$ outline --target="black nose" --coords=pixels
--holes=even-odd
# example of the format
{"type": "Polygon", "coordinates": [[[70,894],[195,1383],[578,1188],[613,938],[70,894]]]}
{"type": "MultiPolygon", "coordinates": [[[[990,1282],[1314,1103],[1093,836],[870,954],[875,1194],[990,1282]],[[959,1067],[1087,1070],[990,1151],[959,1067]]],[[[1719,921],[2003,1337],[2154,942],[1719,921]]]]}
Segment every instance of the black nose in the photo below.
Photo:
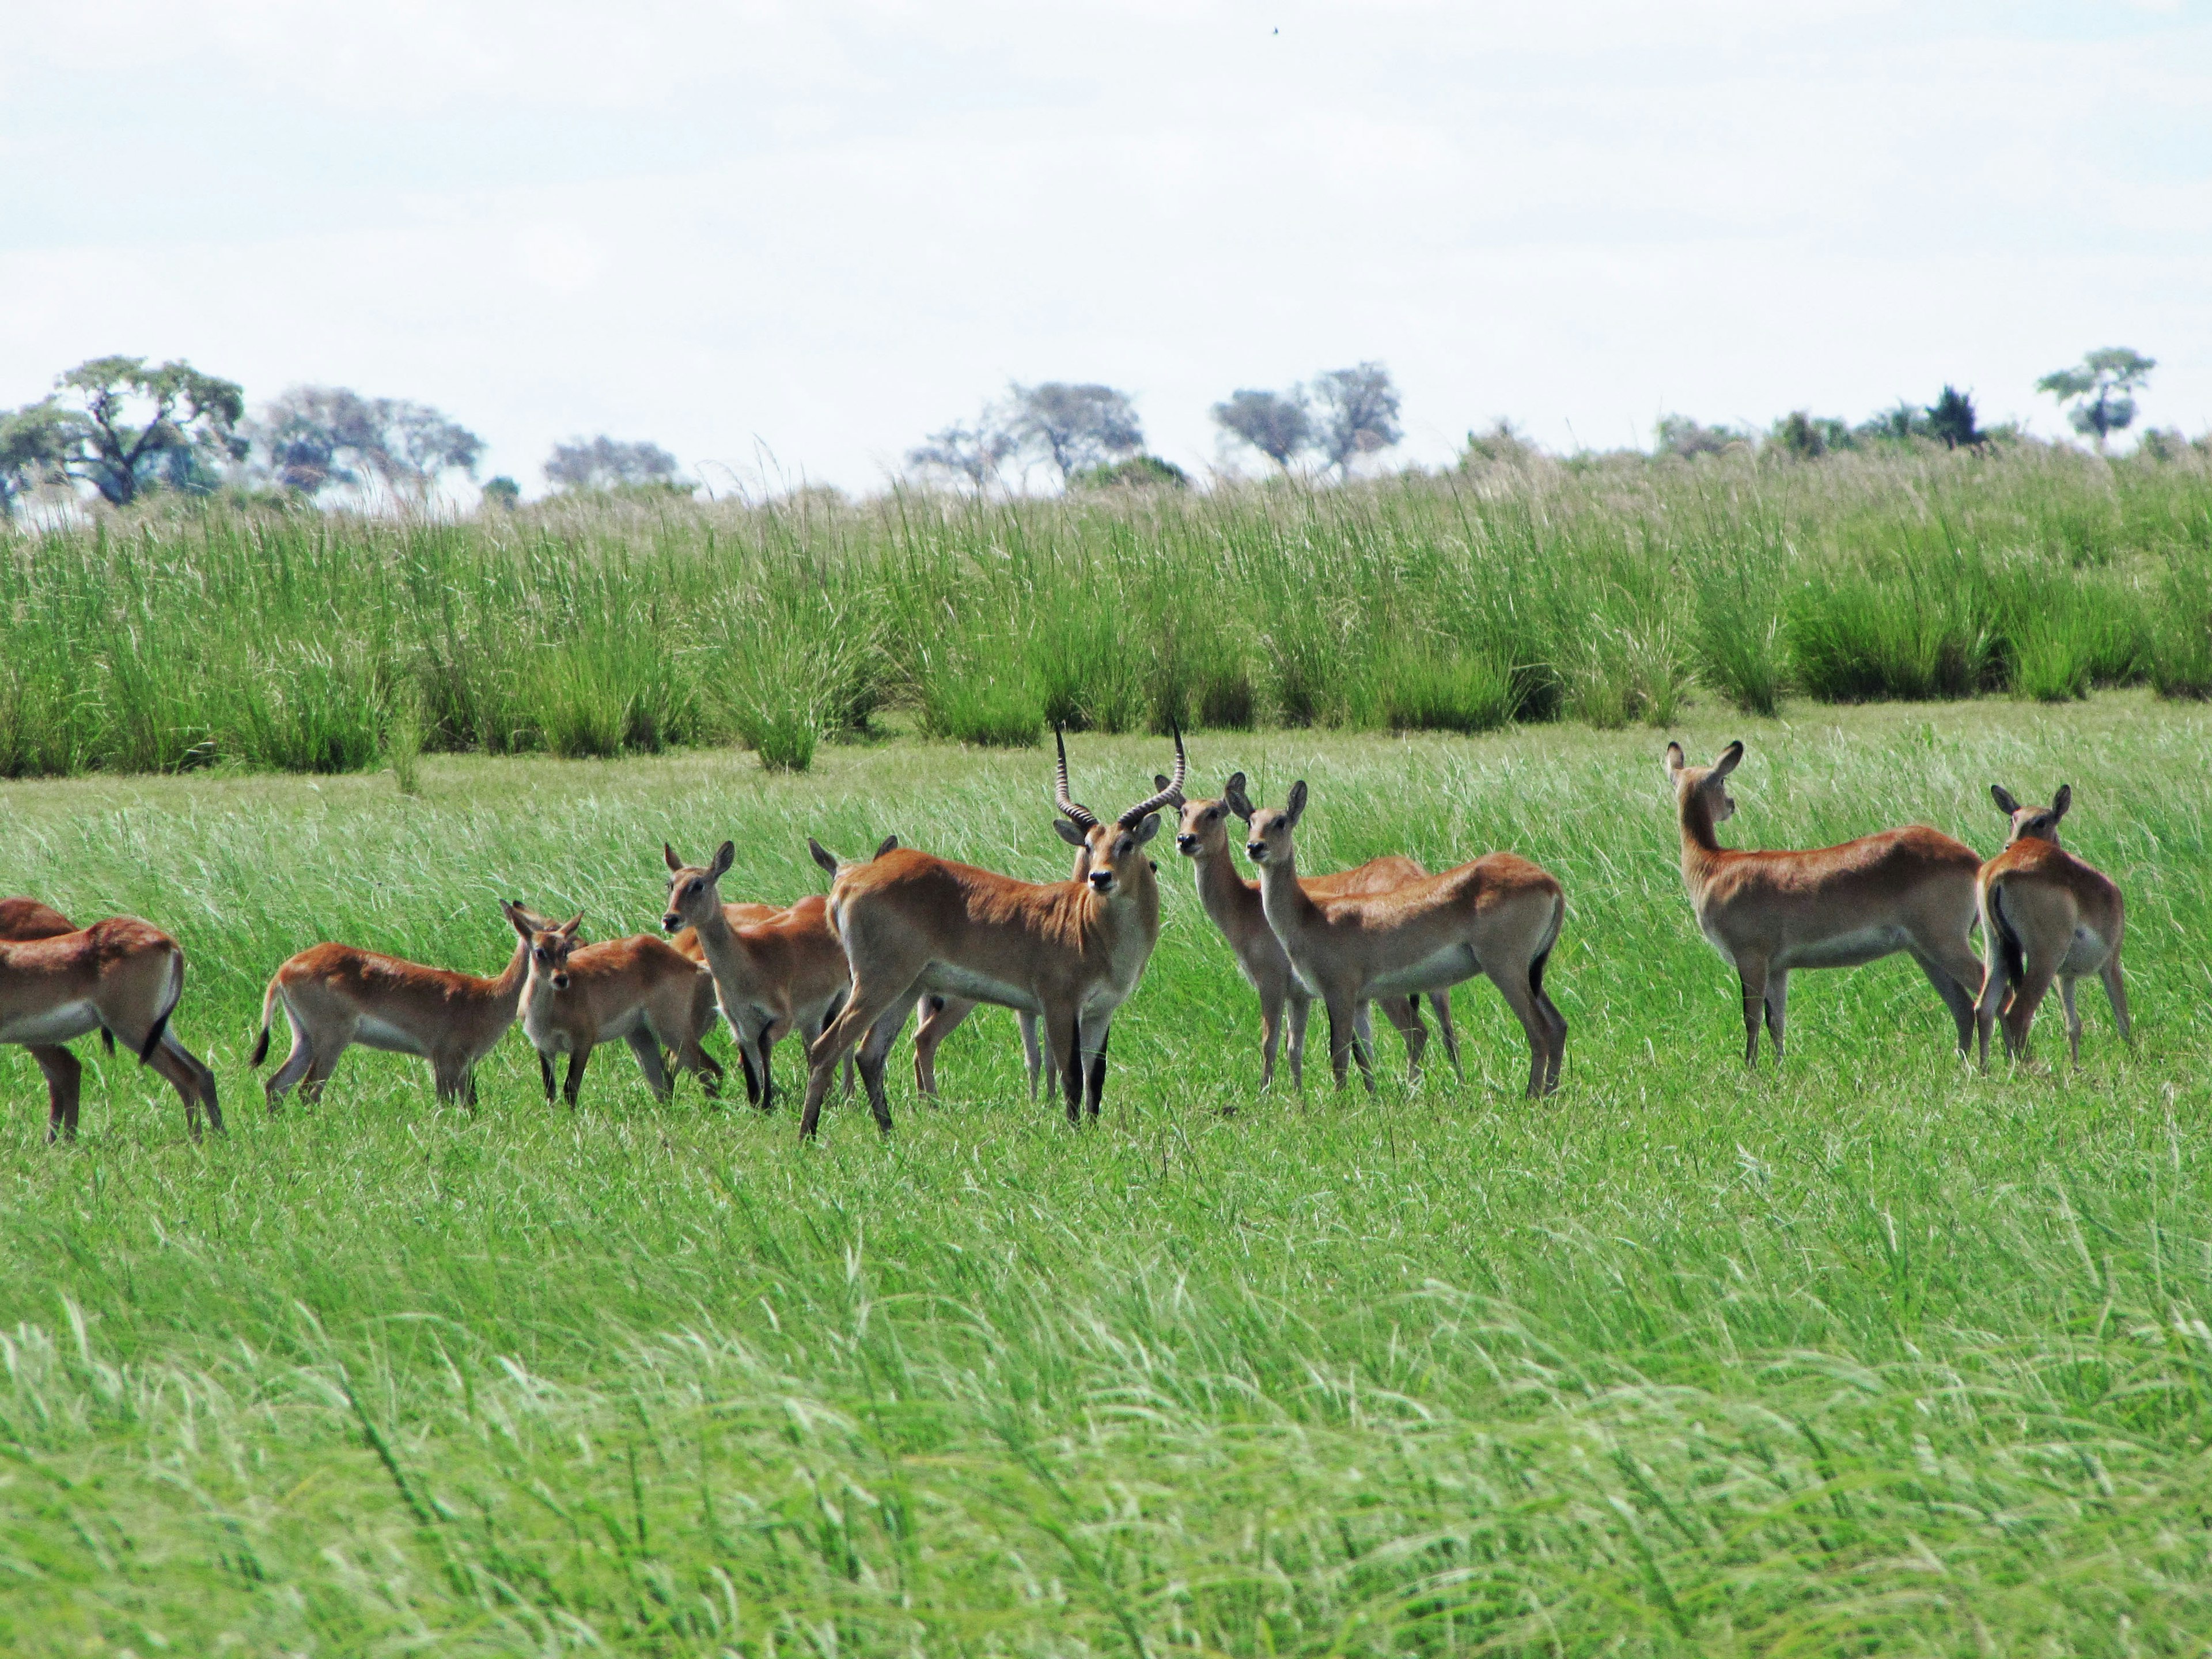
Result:
{"type": "Polygon", "coordinates": [[[1199,839],[1194,835],[1186,834],[1179,834],[1176,838],[1176,845],[1179,850],[1188,854],[1196,847],[1199,839]]]}
{"type": "Polygon", "coordinates": [[[1265,842],[1258,841],[1248,842],[1246,850],[1249,858],[1255,861],[1259,861],[1264,851],[1265,842]]]}
{"type": "Polygon", "coordinates": [[[682,924],[680,916],[672,911],[664,916],[664,928],[671,933],[678,931],[682,924]]]}
{"type": "Polygon", "coordinates": [[[566,972],[560,972],[552,975],[552,983],[556,989],[564,990],[569,988],[570,977],[566,972]]]}
{"type": "Polygon", "coordinates": [[[1101,891],[1106,890],[1111,884],[1113,878],[1112,872],[1102,870],[1090,872],[1089,880],[1093,888],[1101,891]]]}

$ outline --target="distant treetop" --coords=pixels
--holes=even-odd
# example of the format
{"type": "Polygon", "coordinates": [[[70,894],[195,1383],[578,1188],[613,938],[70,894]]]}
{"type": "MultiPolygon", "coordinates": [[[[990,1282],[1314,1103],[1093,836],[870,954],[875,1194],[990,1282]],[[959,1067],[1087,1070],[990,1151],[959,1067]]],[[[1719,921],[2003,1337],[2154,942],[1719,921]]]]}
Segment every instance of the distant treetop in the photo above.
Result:
{"type": "Polygon", "coordinates": [[[672,454],[652,441],[618,441],[603,434],[588,440],[580,439],[556,445],[543,469],[548,479],[558,490],[605,490],[628,486],[676,484],[679,464],[672,454]]]}
{"type": "Polygon", "coordinates": [[[2037,389],[2058,399],[2063,405],[2070,404],[2068,419],[2076,431],[2092,437],[2101,453],[2111,433],[2126,429],[2138,411],[2131,392],[2147,381],[2157,362],[2127,348],[2109,348],[2088,352],[2080,364],[2049,374],[2037,381],[2037,389]]]}

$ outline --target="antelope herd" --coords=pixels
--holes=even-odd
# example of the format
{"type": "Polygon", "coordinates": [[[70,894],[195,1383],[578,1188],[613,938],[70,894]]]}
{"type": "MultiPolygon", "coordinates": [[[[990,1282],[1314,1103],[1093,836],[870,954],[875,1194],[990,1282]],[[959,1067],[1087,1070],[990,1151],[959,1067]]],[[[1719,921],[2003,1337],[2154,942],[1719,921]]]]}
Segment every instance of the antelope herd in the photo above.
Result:
{"type": "MultiPolygon", "coordinates": [[[[1171,810],[1177,851],[1193,864],[1199,900],[1260,1000],[1262,1088],[1271,1085],[1285,1036],[1293,1084],[1300,1084],[1310,1006],[1322,1003],[1336,1086],[1356,1062],[1372,1091],[1370,1004],[1401,1030],[1417,1079],[1428,1039],[1420,1004],[1431,1004],[1451,1065],[1460,1066],[1448,992],[1480,974],[1494,983],[1528,1036],[1529,1098],[1559,1087],[1568,1025],[1544,985],[1566,911],[1561,884],[1536,864],[1500,850],[1435,875],[1409,857],[1385,857],[1334,875],[1301,876],[1294,839],[1311,799],[1301,780],[1279,810],[1255,807],[1240,771],[1214,799],[1187,799],[1185,745],[1176,733],[1173,775],[1117,816],[1103,819],[1071,797],[1065,743],[1055,733],[1054,830],[1076,850],[1069,879],[1039,884],[934,857],[887,838],[867,860],[845,863],[809,838],[831,888],[785,908],[721,899],[738,849],[726,841],[706,866],[688,865],[666,844],[665,933],[584,944],[580,915],[562,922],[504,902],[517,944],[500,975],[483,979],[336,944],[316,945],[283,963],[268,984],[252,1065],[264,1063],[277,1007],[290,1025],[290,1053],[264,1087],[270,1112],[294,1087],[313,1100],[354,1043],[428,1059],[439,1098],[475,1104],[474,1067],[518,1021],[538,1054],[547,1101],[555,1099],[556,1058],[568,1055],[565,1100],[574,1109],[592,1049],[620,1038],[658,1097],[670,1093],[670,1060],[715,1093],[723,1073],[701,1043],[719,1017],[732,1027],[750,1096],[774,1106],[773,1050],[794,1032],[808,1049],[800,1135],[811,1138],[842,1060],[849,1094],[855,1064],[878,1126],[892,1127],[883,1079],[889,1049],[915,1012],[916,1086],[933,1096],[937,1044],[979,1004],[1012,1008],[1020,1020],[1033,1095],[1041,1072],[1056,1077],[1071,1123],[1099,1112],[1113,1020],[1139,984],[1160,935],[1162,901],[1152,845],[1171,810]],[[1240,839],[1257,881],[1237,871],[1231,842],[1240,839]]],[[[1901,951],[1911,955],[1950,1011],[1962,1057],[2002,1022],[2007,1055],[2024,1058],[2034,1012],[2056,980],[2078,1065],[2077,980],[2099,975],[2124,1040],[2132,1037],[2120,969],[2124,903],[2118,886],[2058,843],[2070,788],[2045,806],[2022,806],[2000,785],[1990,794],[2010,823],[2006,846],[1986,863],[1962,842],[1917,824],[1812,851],[1747,851],[1720,845],[1741,743],[1701,768],[1669,743],[1666,774],[1674,794],[1682,877],[1699,930],[1740,975],[1747,1065],[1756,1067],[1761,1023],[1781,1060],[1791,970],[1859,965],[1901,951]]],[[[82,1069],[66,1043],[97,1030],[112,1050],[118,1037],[178,1090],[191,1133],[222,1126],[213,1072],[183,1046],[172,1022],[185,988],[185,952],[145,921],[114,917],[80,929],[42,902],[0,900],[0,1042],[28,1047],[49,1087],[49,1140],[75,1136],[82,1069]]]]}

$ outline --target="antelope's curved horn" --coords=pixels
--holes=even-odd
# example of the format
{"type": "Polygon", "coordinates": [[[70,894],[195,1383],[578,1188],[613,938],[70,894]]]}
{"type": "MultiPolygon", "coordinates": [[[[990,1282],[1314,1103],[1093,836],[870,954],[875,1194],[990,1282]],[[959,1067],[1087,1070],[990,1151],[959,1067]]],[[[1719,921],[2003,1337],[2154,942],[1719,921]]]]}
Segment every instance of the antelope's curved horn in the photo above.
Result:
{"type": "Polygon", "coordinates": [[[1178,726],[1171,726],[1175,744],[1176,757],[1172,777],[1167,781],[1166,787],[1121,814],[1118,823],[1125,829],[1133,829],[1151,813],[1170,805],[1179,808],[1183,803],[1182,786],[1187,775],[1187,757],[1178,726]]]}
{"type": "Polygon", "coordinates": [[[1088,809],[1074,802],[1070,796],[1067,765],[1062,730],[1057,724],[1054,728],[1056,751],[1054,805],[1060,812],[1080,829],[1087,830],[1096,826],[1099,820],[1088,809]]]}

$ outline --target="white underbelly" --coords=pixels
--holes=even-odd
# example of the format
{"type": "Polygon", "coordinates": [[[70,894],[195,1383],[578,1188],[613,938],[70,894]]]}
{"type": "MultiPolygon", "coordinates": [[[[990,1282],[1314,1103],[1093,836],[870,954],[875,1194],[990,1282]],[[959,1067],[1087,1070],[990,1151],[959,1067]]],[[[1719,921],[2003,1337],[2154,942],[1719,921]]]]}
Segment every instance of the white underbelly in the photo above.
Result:
{"type": "Polygon", "coordinates": [[[427,1057],[427,1048],[416,1037],[402,1029],[371,1017],[362,1017],[357,1023],[355,1040],[362,1045],[382,1051],[427,1057]]]}
{"type": "Polygon", "coordinates": [[[1031,990],[959,965],[939,961],[932,963],[921,975],[916,988],[921,992],[946,994],[1034,1013],[1042,1012],[1041,1003],[1031,990]]]}
{"type": "Polygon", "coordinates": [[[1419,962],[1374,977],[1366,987],[1369,996],[1399,996],[1443,988],[1468,979],[1480,971],[1480,964],[1472,948],[1462,941],[1442,947],[1419,962]]]}
{"type": "Polygon", "coordinates": [[[88,1000],[63,1004],[0,1022],[0,1044],[60,1044],[97,1030],[100,1023],[97,1010],[88,1000]]]}
{"type": "Polygon", "coordinates": [[[2096,971],[2102,968],[2110,953],[2110,946],[2100,934],[2087,927],[2075,928],[2067,952],[2057,970],[2063,974],[2078,975],[2096,971]]]}
{"type": "Polygon", "coordinates": [[[1771,961],[1770,967],[1781,969],[1852,967],[1875,961],[1905,947],[1908,938],[1902,928],[1884,924],[1787,945],[1771,961]]]}
{"type": "Polygon", "coordinates": [[[568,1034],[544,1018],[534,1006],[526,1011],[523,1024],[526,1037],[541,1054],[558,1054],[569,1052],[571,1045],[568,1034]]]}

